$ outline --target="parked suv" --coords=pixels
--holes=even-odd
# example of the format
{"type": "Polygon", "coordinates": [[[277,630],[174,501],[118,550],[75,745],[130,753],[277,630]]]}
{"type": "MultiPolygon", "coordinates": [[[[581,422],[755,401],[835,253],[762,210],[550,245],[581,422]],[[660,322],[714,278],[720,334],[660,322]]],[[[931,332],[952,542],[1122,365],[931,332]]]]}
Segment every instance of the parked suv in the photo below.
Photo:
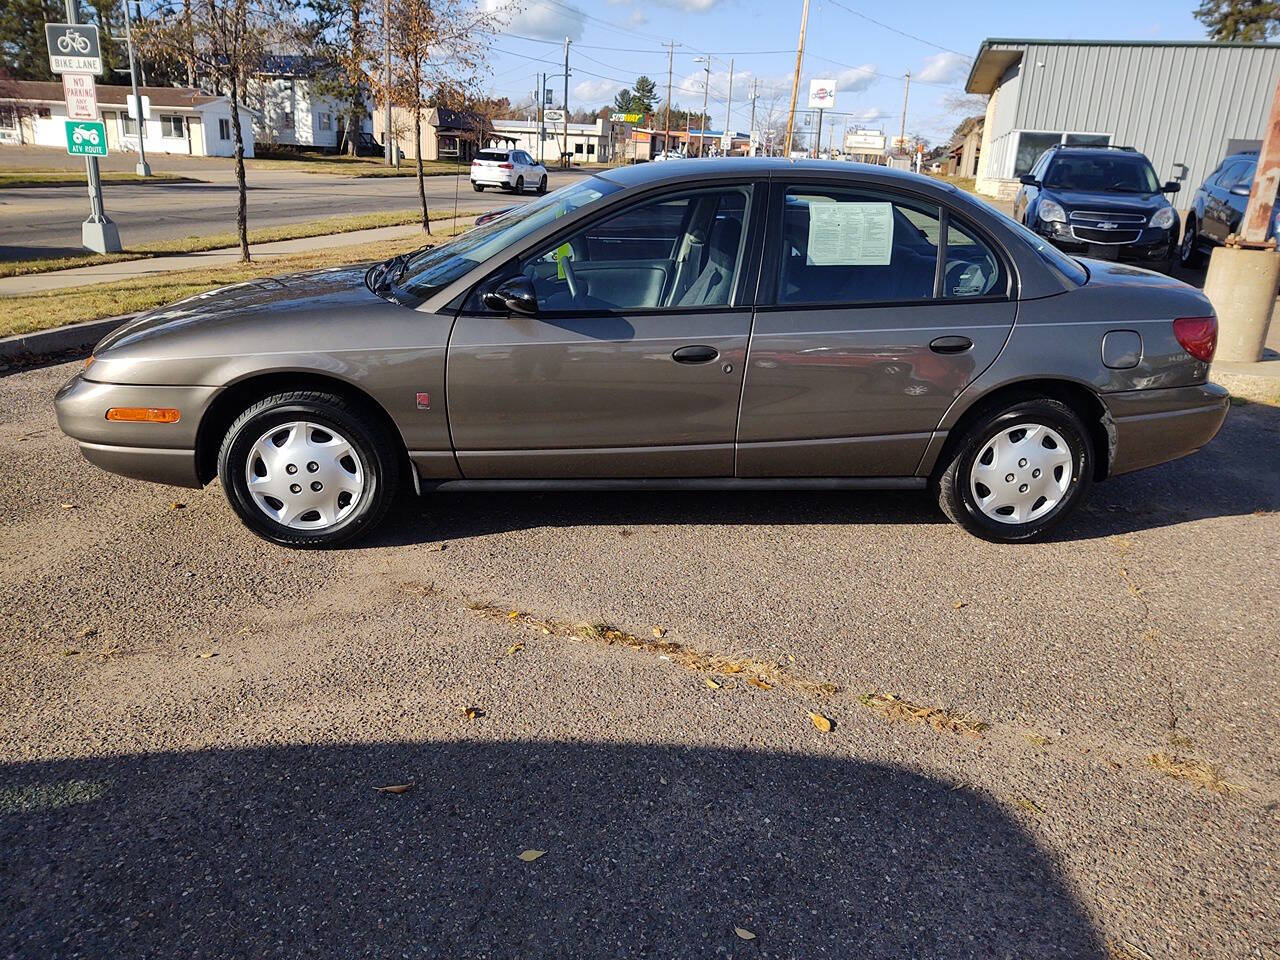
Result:
{"type": "Polygon", "coordinates": [[[499,150],[490,149],[480,151],[473,160],[470,171],[470,180],[475,191],[482,192],[488,185],[522,194],[529,185],[535,187],[537,193],[542,194],[547,190],[547,170],[523,150],[499,150]]]}
{"type": "Polygon", "coordinates": [[[1014,217],[1065,252],[1100,259],[1141,263],[1166,271],[1172,267],[1179,235],[1179,216],[1163,194],[1178,192],[1179,184],[1170,181],[1161,186],[1148,157],[1130,147],[1089,147],[1055,146],[1040,156],[1029,173],[1020,178],[1022,184],[1015,202],[1014,217]]]}
{"type": "MultiPolygon", "coordinates": [[[[1178,254],[1183,266],[1194,267],[1201,265],[1205,253],[1225,242],[1228,236],[1239,231],[1256,171],[1258,156],[1256,150],[1229,154],[1194,194],[1178,254]]],[[[1276,204],[1267,234],[1267,238],[1280,236],[1280,204],[1276,204]]]]}

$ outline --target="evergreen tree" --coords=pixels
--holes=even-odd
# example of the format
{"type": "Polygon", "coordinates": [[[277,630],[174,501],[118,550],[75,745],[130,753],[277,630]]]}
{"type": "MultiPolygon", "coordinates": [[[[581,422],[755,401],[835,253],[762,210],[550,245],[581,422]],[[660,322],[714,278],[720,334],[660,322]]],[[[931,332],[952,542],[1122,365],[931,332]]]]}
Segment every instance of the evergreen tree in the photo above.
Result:
{"type": "Polygon", "coordinates": [[[1203,0],[1194,12],[1194,16],[1204,24],[1211,39],[1220,42],[1262,42],[1280,33],[1280,3],[1269,0],[1203,0]]]}
{"type": "Polygon", "coordinates": [[[633,112],[634,105],[634,96],[630,89],[624,88],[615,95],[613,106],[613,110],[618,112],[627,113],[633,112]]]}
{"type": "Polygon", "coordinates": [[[654,81],[642,74],[636,80],[631,91],[631,112],[646,113],[653,111],[658,99],[654,81]]]}

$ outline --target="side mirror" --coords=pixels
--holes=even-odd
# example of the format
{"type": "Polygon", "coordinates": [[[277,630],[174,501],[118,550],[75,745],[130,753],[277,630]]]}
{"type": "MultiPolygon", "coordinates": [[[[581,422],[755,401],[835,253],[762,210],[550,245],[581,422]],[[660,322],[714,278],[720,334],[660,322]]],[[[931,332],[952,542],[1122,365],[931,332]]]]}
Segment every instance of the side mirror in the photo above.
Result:
{"type": "Polygon", "coordinates": [[[1229,189],[1230,194],[1237,196],[1248,197],[1250,194],[1250,189],[1251,185],[1247,184],[1237,184],[1229,189]]]}
{"type": "Polygon", "coordinates": [[[1036,187],[1040,186],[1040,181],[1037,180],[1033,174],[1024,174],[1019,177],[1020,184],[1036,187]]]}
{"type": "Polygon", "coordinates": [[[1178,193],[1180,190],[1180,184],[1175,181],[1167,181],[1162,188],[1162,192],[1167,193],[1178,193]]]}
{"type": "Polygon", "coordinates": [[[486,307],[495,311],[532,316],[538,313],[537,297],[531,280],[523,274],[500,282],[495,288],[483,295],[482,300],[486,307]]]}

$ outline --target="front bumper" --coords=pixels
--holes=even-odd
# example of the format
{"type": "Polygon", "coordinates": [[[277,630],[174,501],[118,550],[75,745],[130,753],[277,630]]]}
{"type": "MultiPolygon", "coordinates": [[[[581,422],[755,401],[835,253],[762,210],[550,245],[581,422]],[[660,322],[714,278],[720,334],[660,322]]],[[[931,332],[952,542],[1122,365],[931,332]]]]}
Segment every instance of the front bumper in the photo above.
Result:
{"type": "Polygon", "coordinates": [[[1225,420],[1230,400],[1228,391],[1214,382],[1191,386],[1104,394],[1102,398],[1110,414],[1112,443],[1110,475],[1120,474],[1170,461],[1191,454],[1215,437],[1225,420]]]}
{"type": "Polygon", "coordinates": [[[1135,240],[1123,243],[1108,243],[1083,241],[1073,234],[1070,224],[1041,222],[1036,223],[1035,231],[1065,253],[1076,256],[1133,263],[1145,263],[1168,260],[1177,254],[1177,231],[1144,226],[1135,240]]]}
{"type": "Polygon", "coordinates": [[[192,487],[200,487],[196,458],[196,441],[199,424],[216,391],[212,386],[147,386],[100,383],[77,375],[59,390],[54,402],[59,427],[67,435],[78,442],[81,452],[90,462],[109,471],[133,478],[192,487]],[[177,423],[135,423],[108,421],[105,412],[112,407],[172,407],[181,412],[177,423]]]}

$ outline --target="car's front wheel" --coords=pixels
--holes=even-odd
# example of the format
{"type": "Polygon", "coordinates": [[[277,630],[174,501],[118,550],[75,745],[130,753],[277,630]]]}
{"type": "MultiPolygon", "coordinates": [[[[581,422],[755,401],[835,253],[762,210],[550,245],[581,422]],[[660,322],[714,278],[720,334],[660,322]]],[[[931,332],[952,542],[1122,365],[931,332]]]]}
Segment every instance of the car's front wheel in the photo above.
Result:
{"type": "Polygon", "coordinates": [[[399,478],[400,460],[394,442],[375,415],[346,398],[325,392],[298,391],[272,395],[253,404],[234,421],[223,439],[218,458],[219,475],[230,504],[247,527],[266,539],[285,546],[321,548],[334,546],[363,534],[379,522],[395,496],[399,478]]]}
{"type": "Polygon", "coordinates": [[[514,191],[518,194],[524,194],[524,180],[522,176],[518,176],[514,186],[514,191]]]}
{"type": "Polygon", "coordinates": [[[548,177],[544,174],[541,178],[537,190],[537,194],[544,194],[547,192],[548,182],[548,177]]]}
{"type": "Polygon", "coordinates": [[[473,183],[472,185],[475,192],[483,192],[485,188],[484,185],[477,183],[473,183]]]}
{"type": "Polygon", "coordinates": [[[1196,219],[1189,215],[1186,221],[1178,253],[1179,262],[1186,268],[1195,268],[1201,265],[1203,256],[1199,248],[1199,242],[1196,219]]]}
{"type": "Polygon", "coordinates": [[[939,506],[950,519],[981,538],[998,542],[1025,542],[1041,537],[1063,522],[1080,503],[1090,488],[1094,465],[1087,429],[1076,412],[1064,403],[1042,397],[1018,402],[980,417],[949,451],[934,484],[939,506]]]}

